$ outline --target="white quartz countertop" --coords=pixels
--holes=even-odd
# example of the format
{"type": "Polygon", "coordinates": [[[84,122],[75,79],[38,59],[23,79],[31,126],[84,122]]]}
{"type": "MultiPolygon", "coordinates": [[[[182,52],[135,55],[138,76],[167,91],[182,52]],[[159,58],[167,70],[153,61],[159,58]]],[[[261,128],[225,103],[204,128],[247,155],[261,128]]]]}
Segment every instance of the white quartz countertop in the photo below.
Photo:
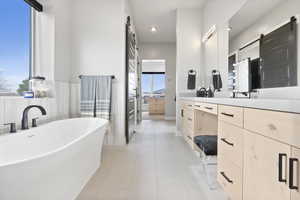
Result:
{"type": "Polygon", "coordinates": [[[260,109],[277,111],[295,113],[300,113],[300,100],[289,100],[267,99],[249,99],[227,98],[212,98],[192,97],[182,97],[179,99],[189,101],[200,102],[216,104],[234,106],[252,108],[260,109]]]}

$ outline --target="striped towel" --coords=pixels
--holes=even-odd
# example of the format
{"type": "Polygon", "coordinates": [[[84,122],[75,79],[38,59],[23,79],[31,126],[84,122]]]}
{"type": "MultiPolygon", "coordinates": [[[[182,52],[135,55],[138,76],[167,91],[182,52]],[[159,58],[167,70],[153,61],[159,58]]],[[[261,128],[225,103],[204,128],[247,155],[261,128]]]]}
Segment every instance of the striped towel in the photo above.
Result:
{"type": "Polygon", "coordinates": [[[82,76],[81,79],[81,102],[80,104],[81,116],[92,117],[96,117],[103,118],[109,120],[111,119],[111,115],[112,87],[112,77],[110,76],[82,76]]]}

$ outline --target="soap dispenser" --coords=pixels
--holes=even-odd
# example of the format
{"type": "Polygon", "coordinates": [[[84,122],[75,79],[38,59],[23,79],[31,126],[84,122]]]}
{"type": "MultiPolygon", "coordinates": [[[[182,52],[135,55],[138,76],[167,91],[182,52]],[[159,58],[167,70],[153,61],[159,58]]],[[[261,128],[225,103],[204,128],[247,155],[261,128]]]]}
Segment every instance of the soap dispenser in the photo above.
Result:
{"type": "Polygon", "coordinates": [[[209,86],[209,88],[207,90],[207,97],[210,98],[214,97],[214,93],[212,89],[211,90],[211,86],[209,86]]]}

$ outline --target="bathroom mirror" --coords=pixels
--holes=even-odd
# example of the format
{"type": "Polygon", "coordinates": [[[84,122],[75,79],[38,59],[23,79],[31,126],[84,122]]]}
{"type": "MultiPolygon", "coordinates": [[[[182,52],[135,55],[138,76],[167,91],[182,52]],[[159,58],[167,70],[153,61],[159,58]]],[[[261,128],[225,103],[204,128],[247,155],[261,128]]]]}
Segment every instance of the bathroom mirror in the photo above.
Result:
{"type": "MultiPolygon", "coordinates": [[[[249,60],[249,69],[244,69],[250,73],[250,80],[249,84],[250,90],[258,89],[284,87],[292,87],[298,85],[300,76],[299,61],[299,53],[298,48],[300,44],[299,38],[300,32],[298,28],[300,9],[300,0],[252,0],[246,2],[242,8],[230,19],[228,29],[229,33],[228,80],[229,88],[234,91],[240,87],[238,79],[243,85],[249,82],[243,82],[241,77],[236,77],[238,73],[234,73],[234,64],[249,60]]],[[[241,67],[240,71],[244,71],[241,67]]]]}

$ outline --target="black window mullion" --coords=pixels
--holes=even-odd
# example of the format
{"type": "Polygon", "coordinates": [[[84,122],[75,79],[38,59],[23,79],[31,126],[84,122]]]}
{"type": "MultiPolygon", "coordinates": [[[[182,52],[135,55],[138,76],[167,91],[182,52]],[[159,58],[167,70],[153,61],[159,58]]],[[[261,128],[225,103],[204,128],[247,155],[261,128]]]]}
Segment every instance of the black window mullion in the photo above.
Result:
{"type": "Polygon", "coordinates": [[[42,12],[43,11],[43,7],[38,1],[34,0],[23,0],[33,8],[39,12],[42,12]]]}

